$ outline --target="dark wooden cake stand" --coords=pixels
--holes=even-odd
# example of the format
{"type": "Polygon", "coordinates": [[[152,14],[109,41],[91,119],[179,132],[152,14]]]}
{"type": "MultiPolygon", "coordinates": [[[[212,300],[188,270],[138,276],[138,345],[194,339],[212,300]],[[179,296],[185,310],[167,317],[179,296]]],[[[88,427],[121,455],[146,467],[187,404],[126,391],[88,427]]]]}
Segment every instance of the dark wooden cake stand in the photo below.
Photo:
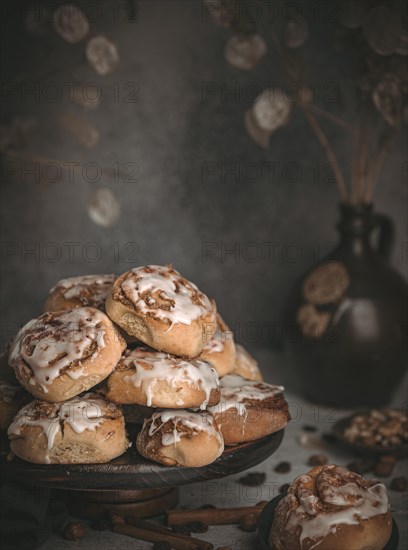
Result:
{"type": "Polygon", "coordinates": [[[122,456],[108,463],[98,464],[42,465],[29,463],[16,457],[9,462],[5,461],[3,453],[2,463],[3,475],[30,484],[47,487],[59,490],[73,515],[86,518],[94,518],[102,516],[107,510],[134,517],[150,517],[161,513],[176,506],[178,499],[178,486],[196,482],[220,478],[243,471],[260,463],[275,452],[281,443],[284,431],[282,430],[256,441],[226,448],[223,454],[214,462],[207,466],[196,468],[166,467],[148,460],[139,455],[133,446],[122,456]]]}

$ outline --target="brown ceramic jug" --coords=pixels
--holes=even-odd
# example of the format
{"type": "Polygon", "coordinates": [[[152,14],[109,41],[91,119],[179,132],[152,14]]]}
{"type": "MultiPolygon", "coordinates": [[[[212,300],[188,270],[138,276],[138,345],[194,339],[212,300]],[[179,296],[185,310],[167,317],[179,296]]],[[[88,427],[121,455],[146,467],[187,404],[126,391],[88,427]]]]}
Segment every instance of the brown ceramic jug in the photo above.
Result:
{"type": "Polygon", "coordinates": [[[408,288],[404,278],[388,265],[393,239],[393,223],[388,217],[373,213],[371,205],[355,206],[341,205],[341,217],[338,227],[340,234],[340,242],[333,252],[320,264],[311,269],[293,291],[287,312],[287,323],[296,325],[297,338],[292,340],[291,347],[294,354],[293,364],[306,396],[313,401],[328,403],[338,406],[379,406],[389,402],[393,391],[401,381],[408,363],[407,323],[408,309],[408,288]],[[373,243],[375,230],[379,230],[377,244],[373,243]]]}

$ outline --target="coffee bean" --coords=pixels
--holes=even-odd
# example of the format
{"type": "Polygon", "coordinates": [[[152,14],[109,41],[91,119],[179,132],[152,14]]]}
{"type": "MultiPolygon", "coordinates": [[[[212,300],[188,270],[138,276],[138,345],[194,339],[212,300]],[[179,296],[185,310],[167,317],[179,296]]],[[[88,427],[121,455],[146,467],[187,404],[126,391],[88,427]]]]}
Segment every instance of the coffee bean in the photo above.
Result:
{"type": "Polygon", "coordinates": [[[349,470],[360,475],[364,475],[372,470],[374,465],[372,461],[368,460],[360,459],[362,460],[357,460],[348,464],[347,467],[349,470]]]}
{"type": "Polygon", "coordinates": [[[239,478],[238,482],[246,486],[257,486],[261,485],[265,482],[266,478],[266,473],[254,472],[250,473],[245,476],[241,478],[239,478]]]}
{"type": "Polygon", "coordinates": [[[374,471],[375,474],[380,477],[389,477],[392,473],[394,469],[396,462],[395,456],[391,455],[383,455],[379,457],[379,458],[375,466],[374,471]]]}
{"type": "Polygon", "coordinates": [[[274,469],[275,472],[280,473],[287,473],[291,471],[291,463],[286,461],[284,461],[279,463],[278,463],[274,469]]]}
{"type": "Polygon", "coordinates": [[[312,455],[309,457],[308,464],[311,466],[322,466],[327,464],[328,462],[328,458],[326,455],[322,454],[315,454],[317,455],[312,455]]]}
{"type": "Polygon", "coordinates": [[[407,477],[401,477],[395,478],[391,481],[390,488],[395,491],[402,492],[404,492],[408,490],[408,481],[407,477]]]}
{"type": "Polygon", "coordinates": [[[302,428],[304,431],[311,432],[315,432],[317,431],[317,427],[313,425],[303,425],[302,428]]]}

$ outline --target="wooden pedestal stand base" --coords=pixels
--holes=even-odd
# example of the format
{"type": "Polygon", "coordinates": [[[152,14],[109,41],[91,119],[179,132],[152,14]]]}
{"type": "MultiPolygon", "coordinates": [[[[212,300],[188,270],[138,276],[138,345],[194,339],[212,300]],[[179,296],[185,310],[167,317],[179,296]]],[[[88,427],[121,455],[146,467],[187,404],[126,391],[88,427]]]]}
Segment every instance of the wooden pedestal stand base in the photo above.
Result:
{"type": "Polygon", "coordinates": [[[118,490],[112,490],[60,491],[59,494],[66,504],[71,515],[82,518],[94,520],[106,516],[106,513],[112,511],[124,517],[145,518],[155,516],[175,507],[178,502],[178,488],[167,488],[163,489],[118,490]]]}

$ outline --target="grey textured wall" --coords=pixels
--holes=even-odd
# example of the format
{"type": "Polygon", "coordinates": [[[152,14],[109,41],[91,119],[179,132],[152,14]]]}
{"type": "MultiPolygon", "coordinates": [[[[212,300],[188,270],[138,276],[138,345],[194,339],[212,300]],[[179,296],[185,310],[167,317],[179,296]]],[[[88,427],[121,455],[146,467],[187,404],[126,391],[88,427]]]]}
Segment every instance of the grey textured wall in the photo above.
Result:
{"type": "MultiPolygon", "coordinates": [[[[314,262],[318,245],[321,254],[327,242],[334,242],[338,196],[334,183],[326,181],[324,170],[317,177],[316,168],[327,161],[301,113],[296,113],[288,126],[275,134],[267,150],[263,150],[248,137],[242,119],[254,96],[250,83],[278,82],[282,76],[271,38],[271,21],[265,9],[257,24],[270,49],[258,67],[249,73],[228,66],[222,54],[230,31],[203,19],[201,1],[140,1],[137,22],[124,22],[123,2],[101,1],[101,16],[93,25],[94,30],[108,34],[118,45],[121,60],[117,69],[107,77],[98,76],[86,63],[83,43],[72,46],[50,31],[38,36],[26,32],[19,13],[8,13],[2,31],[2,79],[14,85],[13,91],[4,87],[1,105],[3,123],[8,124],[15,117],[35,117],[39,121],[23,152],[48,158],[119,167],[128,172],[127,162],[138,166],[137,182],[114,181],[109,175],[92,184],[76,172],[73,183],[66,177],[53,184],[42,174],[39,182],[25,172],[24,165],[9,157],[4,157],[1,189],[2,209],[2,298],[3,342],[11,328],[38,314],[47,291],[61,277],[94,272],[122,272],[135,265],[170,262],[215,298],[228,323],[238,330],[238,339],[279,345],[279,337],[270,338],[263,322],[278,322],[288,293],[296,279],[314,262]],[[113,189],[122,210],[119,221],[109,229],[97,225],[87,215],[87,201],[98,186],[113,189]],[[61,126],[60,119],[65,112],[81,115],[101,133],[98,145],[89,151],[83,147],[61,126]],[[100,107],[86,112],[69,101],[66,82],[96,82],[102,91],[100,107]],[[50,83],[65,91],[55,103],[42,96],[52,93],[50,83]],[[230,89],[236,85],[241,97],[219,92],[203,96],[203,90],[230,89]],[[137,84],[137,102],[126,102],[130,82],[137,84]],[[239,172],[223,179],[223,169],[233,167],[239,172]],[[299,178],[288,163],[296,163],[303,173],[299,178]],[[39,97],[33,97],[25,86],[34,87],[39,97]],[[224,248],[236,250],[236,254],[223,255],[224,248]],[[19,169],[15,177],[8,172],[19,169]],[[125,261],[130,252],[134,259],[125,261]]],[[[350,70],[331,50],[332,25],[323,14],[318,23],[311,19],[311,2],[301,4],[311,26],[312,37],[304,51],[307,80],[323,87],[328,81],[342,84],[345,115],[354,118],[347,106],[351,93],[350,70]]],[[[399,271],[407,272],[403,254],[407,223],[407,191],[402,172],[407,136],[401,135],[391,148],[375,199],[376,209],[393,216],[398,234],[392,262],[399,271]]],[[[351,147],[350,137],[326,121],[324,125],[343,165],[347,164],[351,147]]],[[[323,93],[321,107],[337,110],[338,105],[326,105],[323,93]]]]}

